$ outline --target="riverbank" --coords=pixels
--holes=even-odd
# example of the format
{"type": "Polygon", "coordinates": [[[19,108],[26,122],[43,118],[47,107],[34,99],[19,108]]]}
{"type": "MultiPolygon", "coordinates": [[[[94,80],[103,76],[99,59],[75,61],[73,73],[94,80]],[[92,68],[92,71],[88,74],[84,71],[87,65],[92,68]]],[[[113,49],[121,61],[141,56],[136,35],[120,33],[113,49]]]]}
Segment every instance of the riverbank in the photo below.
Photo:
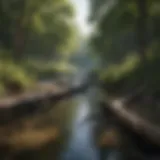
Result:
{"type": "Polygon", "coordinates": [[[144,159],[142,160],[150,159],[155,160],[159,159],[160,155],[160,141],[159,143],[160,130],[159,126],[156,126],[137,114],[137,113],[132,112],[126,108],[125,107],[123,103],[123,101],[110,99],[108,99],[106,100],[101,101],[100,105],[102,110],[102,112],[105,118],[104,120],[106,124],[105,131],[102,138],[103,146],[101,147],[105,149],[105,150],[109,149],[118,150],[121,152],[122,157],[126,157],[127,159],[144,159]]]}
{"type": "Polygon", "coordinates": [[[63,81],[63,77],[67,77],[71,75],[75,70],[75,68],[67,62],[61,63],[63,62],[56,62],[52,60],[46,60],[44,61],[36,59],[37,60],[29,59],[31,60],[26,59],[19,61],[20,62],[15,61],[11,58],[7,58],[5,59],[1,57],[3,59],[1,60],[0,61],[0,97],[4,97],[17,94],[23,94],[30,91],[34,92],[35,91],[39,91],[48,89],[50,88],[45,85],[39,82],[42,80],[47,79],[56,81],[63,81]]]}
{"type": "Polygon", "coordinates": [[[140,61],[139,57],[134,55],[129,57],[124,61],[122,63],[113,65],[108,68],[108,70],[104,70],[100,75],[101,83],[101,87],[107,96],[106,99],[107,97],[111,97],[114,99],[120,99],[122,100],[124,104],[131,112],[135,112],[149,121],[154,124],[160,126],[160,120],[159,115],[160,109],[159,104],[160,106],[160,87],[159,82],[160,78],[158,69],[160,65],[160,59],[159,55],[155,56],[153,56],[149,55],[144,63],[140,61]]]}
{"type": "Polygon", "coordinates": [[[72,118],[74,113],[75,103],[73,99],[63,100],[56,105],[56,107],[53,103],[53,108],[46,112],[38,112],[37,114],[26,116],[28,117],[23,117],[17,121],[4,126],[0,126],[0,148],[1,150],[0,155],[1,159],[6,158],[6,157],[13,160],[28,159],[49,159],[58,159],[61,149],[62,151],[63,144],[67,138],[68,132],[67,128],[71,125],[72,118]]]}

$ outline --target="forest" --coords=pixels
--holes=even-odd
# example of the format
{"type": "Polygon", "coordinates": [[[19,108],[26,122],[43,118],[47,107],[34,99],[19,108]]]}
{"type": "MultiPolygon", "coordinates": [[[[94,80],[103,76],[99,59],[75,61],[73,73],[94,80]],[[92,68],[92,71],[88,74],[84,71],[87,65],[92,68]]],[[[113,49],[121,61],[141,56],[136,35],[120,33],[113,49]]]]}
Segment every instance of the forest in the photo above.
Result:
{"type": "Polygon", "coordinates": [[[155,160],[160,159],[160,120],[159,116],[160,110],[160,77],[159,73],[160,61],[160,0],[154,0],[51,0],[0,0],[0,111],[0,159],[5,160],[19,160],[23,159],[40,160],[60,159],[65,160],[109,160],[113,159],[118,160],[155,160]],[[81,26],[84,22],[91,26],[86,35],[82,30],[81,26]],[[87,9],[88,15],[82,18],[87,9]],[[80,11],[78,20],[82,20],[77,22],[78,11],[80,11]],[[85,11],[85,9],[88,3],[88,7],[85,11]]]}
{"type": "Polygon", "coordinates": [[[1,17],[0,24],[0,50],[1,64],[0,68],[1,72],[0,77],[0,91],[2,96],[11,92],[20,92],[29,88],[32,88],[39,79],[47,77],[47,78],[51,78],[58,72],[62,73],[66,72],[70,73],[74,69],[68,62],[69,57],[75,52],[75,48],[78,46],[76,42],[78,33],[75,28],[76,24],[74,22],[74,9],[72,5],[66,0],[49,0],[45,1],[41,0],[33,0],[35,1],[27,0],[23,1],[19,0],[14,1],[6,0],[0,0],[0,13],[1,17]]]}

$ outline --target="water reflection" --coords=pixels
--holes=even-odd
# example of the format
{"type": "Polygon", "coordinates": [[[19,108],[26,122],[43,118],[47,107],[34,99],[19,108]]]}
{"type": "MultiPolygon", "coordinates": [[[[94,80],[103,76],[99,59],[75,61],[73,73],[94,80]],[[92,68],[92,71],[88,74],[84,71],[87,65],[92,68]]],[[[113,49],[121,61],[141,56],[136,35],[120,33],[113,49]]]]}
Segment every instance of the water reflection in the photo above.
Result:
{"type": "Polygon", "coordinates": [[[77,107],[77,109],[75,117],[76,117],[74,122],[73,125],[71,136],[69,140],[69,143],[63,156],[63,160],[98,160],[99,158],[99,150],[97,146],[95,144],[95,134],[94,134],[96,126],[99,125],[95,122],[94,118],[91,122],[89,117],[90,117],[92,113],[89,102],[86,96],[85,95],[83,96],[78,97],[79,104],[77,107]]]}

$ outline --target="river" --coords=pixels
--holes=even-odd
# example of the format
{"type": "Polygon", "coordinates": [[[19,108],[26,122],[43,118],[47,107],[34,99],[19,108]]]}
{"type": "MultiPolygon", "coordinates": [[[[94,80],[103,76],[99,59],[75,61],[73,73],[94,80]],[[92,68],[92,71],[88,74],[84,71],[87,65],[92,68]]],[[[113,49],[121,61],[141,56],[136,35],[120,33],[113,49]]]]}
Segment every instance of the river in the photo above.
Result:
{"type": "MultiPolygon", "coordinates": [[[[90,86],[86,92],[76,97],[77,105],[76,111],[72,125],[71,134],[67,144],[61,158],[63,160],[102,160],[101,156],[101,152],[99,148],[96,143],[97,138],[98,134],[97,132],[102,124],[101,119],[100,107],[98,105],[98,88],[96,83],[92,83],[94,84],[90,86]]],[[[85,82],[89,80],[91,82],[95,82],[95,78],[97,77],[90,77],[93,79],[89,79],[89,72],[91,71],[91,67],[87,67],[89,68],[81,68],[81,70],[79,70],[78,74],[76,74],[72,83],[73,87],[74,86],[80,85],[80,83],[85,82]]],[[[119,152],[115,151],[111,150],[112,151],[107,152],[105,159],[112,160],[116,160],[117,154],[119,152]]]]}

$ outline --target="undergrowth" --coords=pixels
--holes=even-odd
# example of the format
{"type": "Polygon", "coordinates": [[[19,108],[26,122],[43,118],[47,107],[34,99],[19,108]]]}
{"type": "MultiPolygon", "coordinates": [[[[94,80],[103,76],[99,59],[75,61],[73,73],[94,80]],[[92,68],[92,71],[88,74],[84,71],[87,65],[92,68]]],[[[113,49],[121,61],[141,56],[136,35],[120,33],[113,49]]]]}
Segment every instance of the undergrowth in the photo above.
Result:
{"type": "Polygon", "coordinates": [[[160,92],[159,81],[160,83],[159,67],[160,69],[160,56],[151,56],[146,59],[145,63],[142,63],[139,58],[139,57],[134,55],[127,58],[123,63],[110,66],[109,68],[101,72],[100,77],[102,83],[106,90],[111,93],[120,94],[131,92],[136,89],[144,85],[146,86],[144,90],[144,94],[151,93],[160,92]]]}

